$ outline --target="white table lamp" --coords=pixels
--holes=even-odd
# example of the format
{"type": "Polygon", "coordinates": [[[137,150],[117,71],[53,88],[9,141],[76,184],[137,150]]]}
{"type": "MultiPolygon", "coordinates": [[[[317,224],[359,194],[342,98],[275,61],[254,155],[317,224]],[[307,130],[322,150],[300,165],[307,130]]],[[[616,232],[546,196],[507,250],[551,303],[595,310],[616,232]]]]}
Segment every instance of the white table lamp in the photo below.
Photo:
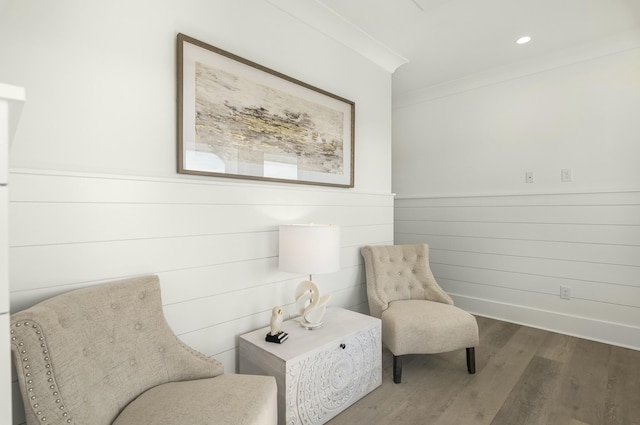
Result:
{"type": "Polygon", "coordinates": [[[293,225],[282,225],[279,229],[279,266],[280,270],[293,273],[303,273],[309,275],[309,280],[301,282],[297,287],[295,293],[297,307],[302,316],[301,325],[309,329],[320,328],[326,309],[326,305],[330,298],[330,294],[320,295],[318,286],[312,281],[312,274],[337,272],[340,268],[340,227],[335,225],[313,224],[295,224],[293,225]]]}

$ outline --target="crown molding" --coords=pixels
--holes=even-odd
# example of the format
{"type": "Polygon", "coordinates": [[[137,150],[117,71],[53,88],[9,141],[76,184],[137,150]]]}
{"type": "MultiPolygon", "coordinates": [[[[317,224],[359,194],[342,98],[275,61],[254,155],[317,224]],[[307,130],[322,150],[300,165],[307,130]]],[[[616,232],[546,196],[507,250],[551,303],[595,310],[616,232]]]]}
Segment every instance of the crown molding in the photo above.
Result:
{"type": "Polygon", "coordinates": [[[393,95],[393,109],[399,109],[473,90],[537,74],[583,62],[594,60],[604,57],[640,48],[640,29],[635,29],[559,51],[553,54],[517,62],[501,67],[493,68],[461,78],[414,90],[393,95]]]}
{"type": "Polygon", "coordinates": [[[337,13],[319,0],[265,0],[269,3],[302,22],[313,29],[322,33],[358,53],[390,73],[394,72],[399,67],[409,61],[399,54],[372,37],[367,33],[337,13]]]}

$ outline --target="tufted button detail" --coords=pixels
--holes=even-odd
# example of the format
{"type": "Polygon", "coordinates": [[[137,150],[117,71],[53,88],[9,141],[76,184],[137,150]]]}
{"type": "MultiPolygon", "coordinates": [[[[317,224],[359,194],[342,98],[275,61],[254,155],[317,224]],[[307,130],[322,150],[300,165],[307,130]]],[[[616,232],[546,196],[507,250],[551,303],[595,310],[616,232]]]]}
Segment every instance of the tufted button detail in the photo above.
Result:
{"type": "Polygon", "coordinates": [[[145,297],[145,293],[143,292],[141,292],[138,296],[139,299],[144,299],[145,297]]]}
{"type": "Polygon", "coordinates": [[[157,349],[158,352],[163,353],[165,351],[164,347],[160,346],[157,349]]]}
{"type": "MultiPolygon", "coordinates": [[[[55,399],[55,403],[58,407],[59,413],[65,418],[67,423],[73,423],[61,399],[57,390],[57,385],[53,378],[52,369],[52,363],[47,349],[47,345],[42,331],[37,323],[29,321],[22,321],[24,322],[12,324],[13,329],[10,329],[11,339],[15,343],[16,351],[20,353],[18,357],[27,388],[28,398],[27,406],[31,406],[35,415],[42,423],[49,422],[45,416],[47,412],[43,405],[43,410],[39,410],[40,402],[47,394],[34,394],[39,391],[37,386],[33,384],[36,380],[31,379],[32,375],[32,370],[40,369],[42,363],[46,372],[46,380],[49,385],[49,394],[53,394],[52,400],[55,399]],[[25,350],[25,342],[20,342],[16,334],[32,331],[30,336],[30,340],[37,340],[41,348],[40,352],[37,350],[25,350]],[[38,363],[30,364],[37,358],[38,363]]],[[[60,317],[59,322],[62,327],[68,327],[72,322],[72,317],[60,317]]],[[[80,347],[84,356],[90,355],[91,349],[80,347]]],[[[131,367],[137,367],[137,360],[131,356],[130,361],[131,367]]],[[[141,323],[135,323],[136,330],[144,328],[141,323]]],[[[114,303],[110,306],[114,309],[119,308],[117,304],[114,303]]],[[[147,295],[143,292],[138,295],[142,299],[147,295]]],[[[107,375],[104,379],[105,383],[110,381],[107,375]]],[[[113,344],[116,338],[112,337],[109,339],[113,344]]],[[[164,351],[164,347],[158,347],[159,351],[164,351]]]]}
{"type": "Polygon", "coordinates": [[[139,323],[136,323],[134,326],[135,330],[140,330],[142,327],[143,326],[139,323]]]}

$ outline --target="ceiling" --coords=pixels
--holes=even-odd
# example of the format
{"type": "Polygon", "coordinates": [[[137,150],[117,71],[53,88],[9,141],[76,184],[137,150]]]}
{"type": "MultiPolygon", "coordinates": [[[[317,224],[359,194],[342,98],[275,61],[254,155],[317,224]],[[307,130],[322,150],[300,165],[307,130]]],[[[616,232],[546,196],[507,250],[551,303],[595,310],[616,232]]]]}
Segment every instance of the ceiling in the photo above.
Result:
{"type": "MultiPolygon", "coordinates": [[[[640,0],[291,0],[289,5],[298,9],[291,14],[321,30],[317,23],[320,12],[318,5],[378,44],[395,58],[393,80],[394,96],[443,84],[500,69],[516,64],[562,57],[590,45],[598,45],[600,49],[622,49],[640,46],[640,0]],[[523,45],[515,44],[521,35],[531,35],[532,41],[523,45]],[[310,8],[305,16],[300,9],[303,3],[310,8]],[[635,41],[629,44],[629,37],[635,41]]],[[[323,28],[326,33],[333,31],[337,40],[345,36],[333,26],[323,28]]],[[[268,0],[283,5],[286,1],[268,0]]]]}

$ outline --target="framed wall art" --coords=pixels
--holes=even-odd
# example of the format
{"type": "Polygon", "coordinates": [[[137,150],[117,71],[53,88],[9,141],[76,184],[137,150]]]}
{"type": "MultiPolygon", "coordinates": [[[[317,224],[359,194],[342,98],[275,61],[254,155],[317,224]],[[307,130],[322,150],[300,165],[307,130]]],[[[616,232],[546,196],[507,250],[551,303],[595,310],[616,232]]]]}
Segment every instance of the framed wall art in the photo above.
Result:
{"type": "Polygon", "coordinates": [[[354,187],[354,135],[355,103],[225,51],[179,33],[177,38],[178,152],[178,173],[343,187],[354,187]]]}

